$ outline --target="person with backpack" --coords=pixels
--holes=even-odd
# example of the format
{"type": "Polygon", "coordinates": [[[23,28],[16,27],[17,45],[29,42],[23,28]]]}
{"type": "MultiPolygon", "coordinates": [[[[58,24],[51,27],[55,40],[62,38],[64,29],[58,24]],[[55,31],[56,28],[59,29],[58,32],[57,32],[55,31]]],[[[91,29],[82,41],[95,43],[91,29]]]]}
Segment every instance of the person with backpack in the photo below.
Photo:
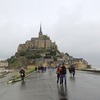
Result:
{"type": "Polygon", "coordinates": [[[24,68],[20,68],[22,69],[19,71],[21,79],[22,80],[24,81],[25,76],[25,72],[24,68]]]}
{"type": "Polygon", "coordinates": [[[56,75],[57,73],[57,84],[58,84],[60,79],[61,71],[62,70],[60,64],[57,68],[56,75]]]}

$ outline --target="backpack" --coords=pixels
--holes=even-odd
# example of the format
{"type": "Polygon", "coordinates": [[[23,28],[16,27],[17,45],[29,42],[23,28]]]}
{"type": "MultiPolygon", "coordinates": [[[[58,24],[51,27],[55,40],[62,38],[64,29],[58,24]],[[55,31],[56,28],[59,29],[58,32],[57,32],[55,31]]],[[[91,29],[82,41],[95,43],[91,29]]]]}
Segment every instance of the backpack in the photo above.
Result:
{"type": "Polygon", "coordinates": [[[61,74],[61,70],[63,70],[61,68],[57,68],[56,74],[61,74]]]}

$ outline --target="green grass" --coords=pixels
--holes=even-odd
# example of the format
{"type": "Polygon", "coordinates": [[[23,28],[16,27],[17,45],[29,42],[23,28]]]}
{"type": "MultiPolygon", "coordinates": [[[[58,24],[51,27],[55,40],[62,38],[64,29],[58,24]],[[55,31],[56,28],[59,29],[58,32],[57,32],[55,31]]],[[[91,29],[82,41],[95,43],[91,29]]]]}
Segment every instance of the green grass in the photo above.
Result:
{"type": "MultiPolygon", "coordinates": [[[[15,73],[14,71],[14,74],[9,81],[15,82],[20,79],[20,74],[17,70],[15,73]]],[[[28,74],[32,73],[32,71],[33,73],[35,69],[32,65],[31,67],[29,66],[26,70],[25,68],[25,73],[27,78],[28,74]]]]}

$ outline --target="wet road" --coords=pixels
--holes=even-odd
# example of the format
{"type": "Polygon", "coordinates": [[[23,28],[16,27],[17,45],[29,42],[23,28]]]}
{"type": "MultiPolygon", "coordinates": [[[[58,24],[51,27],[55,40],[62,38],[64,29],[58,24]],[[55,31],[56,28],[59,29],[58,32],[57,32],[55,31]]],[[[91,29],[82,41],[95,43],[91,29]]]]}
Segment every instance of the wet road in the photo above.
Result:
{"type": "Polygon", "coordinates": [[[45,73],[36,73],[36,72],[32,74],[26,79],[25,78],[25,82],[18,82],[14,84],[1,84],[0,82],[0,100],[100,100],[100,74],[92,73],[88,72],[84,72],[78,71],[77,70],[75,78],[70,77],[69,72],[67,75],[67,87],[58,85],[56,83],[56,77],[55,70],[50,69],[50,70],[45,73]]]}

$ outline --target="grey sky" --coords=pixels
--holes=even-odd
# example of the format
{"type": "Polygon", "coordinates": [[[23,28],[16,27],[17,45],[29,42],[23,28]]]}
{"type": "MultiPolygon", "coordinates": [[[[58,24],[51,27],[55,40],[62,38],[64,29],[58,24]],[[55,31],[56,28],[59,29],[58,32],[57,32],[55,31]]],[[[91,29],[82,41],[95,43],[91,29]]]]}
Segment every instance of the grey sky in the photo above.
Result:
{"type": "Polygon", "coordinates": [[[32,38],[30,37],[35,37],[37,36],[39,31],[40,23],[42,23],[42,27],[43,33],[48,35],[49,37],[50,35],[51,40],[55,41],[58,46],[59,50],[62,52],[68,53],[74,57],[81,58],[83,58],[89,62],[89,64],[98,65],[100,65],[100,45],[99,47],[100,39],[100,10],[100,5],[99,7],[100,1],[98,0],[1,0],[0,3],[0,47],[1,45],[0,52],[0,60],[5,59],[10,57],[16,53],[18,45],[25,42],[26,40],[30,40],[32,38]]]}

